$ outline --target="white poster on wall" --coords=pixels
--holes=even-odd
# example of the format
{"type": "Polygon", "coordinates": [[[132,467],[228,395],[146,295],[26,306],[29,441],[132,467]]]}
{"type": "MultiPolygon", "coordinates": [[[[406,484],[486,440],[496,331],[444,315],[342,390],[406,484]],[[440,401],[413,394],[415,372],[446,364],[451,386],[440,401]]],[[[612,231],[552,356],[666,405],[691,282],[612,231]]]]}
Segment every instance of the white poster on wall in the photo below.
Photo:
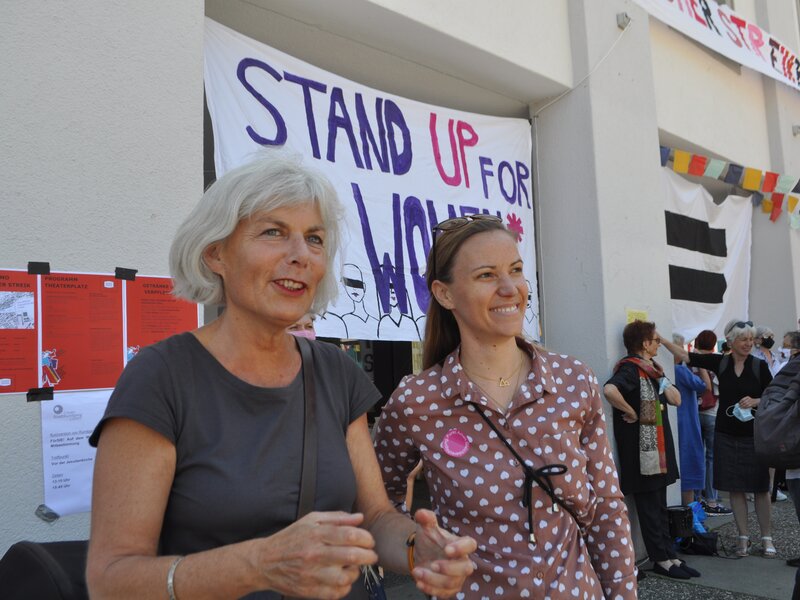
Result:
{"type": "Polygon", "coordinates": [[[112,390],[56,392],[53,400],[41,403],[42,444],[43,452],[44,501],[47,506],[61,516],[89,511],[91,507],[92,479],[96,450],[88,444],[88,438],[103,415],[112,390]]]}
{"type": "Polygon", "coordinates": [[[527,333],[538,339],[538,311],[533,213],[530,124],[526,120],[492,117],[428,105],[365,87],[310,65],[207,19],[205,34],[205,87],[214,136],[217,176],[247,161],[260,146],[282,146],[300,154],[329,177],[345,206],[347,231],[339,298],[316,323],[318,336],[381,340],[421,340],[429,297],[425,282],[426,258],[432,244],[432,226],[450,217],[481,213],[497,214],[517,235],[530,292],[524,324],[527,333]]]}
{"type": "Polygon", "coordinates": [[[712,330],[721,338],[726,323],[731,319],[747,319],[751,253],[751,229],[753,208],[749,197],[729,196],[719,205],[714,203],[711,195],[701,186],[690,182],[668,169],[662,169],[667,192],[666,221],[673,330],[691,341],[701,330],[712,330]]]}

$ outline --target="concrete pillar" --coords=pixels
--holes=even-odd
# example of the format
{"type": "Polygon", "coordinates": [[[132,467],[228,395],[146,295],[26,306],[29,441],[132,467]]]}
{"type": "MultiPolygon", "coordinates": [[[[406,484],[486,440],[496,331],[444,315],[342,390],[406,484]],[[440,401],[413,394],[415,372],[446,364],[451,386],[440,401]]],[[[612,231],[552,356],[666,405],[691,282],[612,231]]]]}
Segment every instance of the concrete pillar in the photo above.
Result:
{"type": "MultiPolygon", "coordinates": [[[[786,330],[798,329],[797,319],[800,315],[800,230],[791,230],[785,213],[774,224],[768,217],[757,210],[753,218],[752,258],[750,288],[750,316],[755,323],[769,326],[775,330],[778,344],[786,330]]],[[[800,92],[780,82],[763,76],[765,111],[771,158],[769,168],[783,174],[800,175],[800,136],[795,136],[792,131],[793,125],[800,125],[800,92]]],[[[798,17],[796,4],[787,2],[756,3],[757,20],[760,26],[795,51],[800,47],[797,27],[798,17]]],[[[788,202],[788,194],[784,201],[788,202]]]]}
{"type": "MultiPolygon", "coordinates": [[[[619,1],[570,0],[569,9],[575,88],[548,106],[531,107],[534,122],[537,213],[545,345],[576,355],[593,367],[601,383],[608,377],[615,362],[625,353],[621,336],[626,320],[626,308],[645,310],[666,336],[671,328],[664,208],[664,189],[660,171],[658,129],[647,14],[631,3],[619,1]],[[632,20],[625,33],[616,25],[618,12],[627,12],[632,20]]],[[[633,528],[637,557],[645,554],[638,527],[633,528]]],[[[679,503],[679,486],[673,484],[669,491],[670,503],[679,503]]],[[[659,357],[667,370],[672,371],[671,354],[659,357]]],[[[675,409],[669,409],[673,431],[677,433],[675,409]]]]}

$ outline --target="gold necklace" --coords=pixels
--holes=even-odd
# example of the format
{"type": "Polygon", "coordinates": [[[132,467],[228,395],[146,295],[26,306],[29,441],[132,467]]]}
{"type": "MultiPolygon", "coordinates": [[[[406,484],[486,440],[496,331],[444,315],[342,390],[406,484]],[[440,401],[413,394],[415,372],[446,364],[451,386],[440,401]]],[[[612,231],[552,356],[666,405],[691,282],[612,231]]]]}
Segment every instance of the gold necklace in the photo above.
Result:
{"type": "Polygon", "coordinates": [[[524,362],[524,357],[520,362],[515,370],[506,378],[501,376],[496,379],[484,377],[480,375],[475,374],[471,374],[464,366],[462,361],[462,368],[467,374],[472,380],[476,377],[481,379],[485,381],[489,381],[496,384],[500,387],[509,387],[511,382],[511,378],[518,374],[521,369],[524,362]]]}
{"type": "MultiPolygon", "coordinates": [[[[487,399],[490,403],[494,405],[501,413],[505,413],[511,400],[512,400],[520,386],[520,374],[522,363],[516,372],[515,386],[511,397],[506,405],[500,403],[479,384],[473,380],[472,382],[487,399]]],[[[472,381],[472,377],[466,369],[462,369],[472,381]]],[[[493,383],[494,383],[494,379],[489,379],[483,378],[493,383]]],[[[507,382],[505,386],[501,387],[508,387],[511,382],[507,382]]],[[[513,375],[509,375],[510,378],[513,375]]]]}

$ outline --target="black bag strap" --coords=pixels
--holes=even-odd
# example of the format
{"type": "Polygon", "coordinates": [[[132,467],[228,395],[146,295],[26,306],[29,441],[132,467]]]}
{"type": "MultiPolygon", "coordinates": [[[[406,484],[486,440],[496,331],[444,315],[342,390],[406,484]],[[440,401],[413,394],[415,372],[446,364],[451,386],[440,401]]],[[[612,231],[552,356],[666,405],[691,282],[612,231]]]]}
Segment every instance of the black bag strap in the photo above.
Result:
{"type": "Polygon", "coordinates": [[[316,410],[316,392],[315,387],[313,354],[310,343],[306,338],[298,337],[296,339],[301,354],[304,388],[304,429],[302,463],[297,518],[298,519],[313,511],[316,484],[317,462],[317,433],[316,410]]]}
{"type": "Polygon", "coordinates": [[[523,505],[528,509],[529,541],[530,545],[535,546],[537,542],[534,531],[532,491],[532,487],[534,483],[538,484],[551,500],[553,504],[553,510],[557,512],[559,505],[573,518],[581,535],[585,533],[577,515],[572,508],[565,503],[555,492],[550,477],[556,475],[564,475],[568,470],[565,464],[548,464],[536,469],[528,465],[491,420],[486,416],[479,405],[469,402],[481,418],[485,421],[513,455],[523,469],[525,476],[523,495],[523,505]]]}

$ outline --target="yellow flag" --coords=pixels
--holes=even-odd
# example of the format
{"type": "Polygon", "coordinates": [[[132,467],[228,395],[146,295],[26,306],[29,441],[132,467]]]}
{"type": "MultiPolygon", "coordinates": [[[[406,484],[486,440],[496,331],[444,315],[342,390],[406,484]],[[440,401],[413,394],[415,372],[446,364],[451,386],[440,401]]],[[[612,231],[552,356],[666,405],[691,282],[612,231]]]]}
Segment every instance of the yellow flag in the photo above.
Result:
{"type": "Polygon", "coordinates": [[[772,212],[773,205],[773,201],[770,199],[766,199],[766,198],[762,201],[761,205],[762,213],[766,213],[768,214],[772,212]]]}
{"type": "Polygon", "coordinates": [[[687,173],[691,157],[691,154],[688,152],[676,149],[674,152],[673,165],[673,170],[678,173],[687,173]]]}
{"type": "Polygon", "coordinates": [[[761,170],[750,168],[745,168],[742,186],[745,190],[758,191],[760,188],[762,174],[761,170]]]}
{"type": "Polygon", "coordinates": [[[789,196],[788,199],[787,207],[789,213],[793,213],[798,203],[798,198],[794,196],[789,196]]]}

